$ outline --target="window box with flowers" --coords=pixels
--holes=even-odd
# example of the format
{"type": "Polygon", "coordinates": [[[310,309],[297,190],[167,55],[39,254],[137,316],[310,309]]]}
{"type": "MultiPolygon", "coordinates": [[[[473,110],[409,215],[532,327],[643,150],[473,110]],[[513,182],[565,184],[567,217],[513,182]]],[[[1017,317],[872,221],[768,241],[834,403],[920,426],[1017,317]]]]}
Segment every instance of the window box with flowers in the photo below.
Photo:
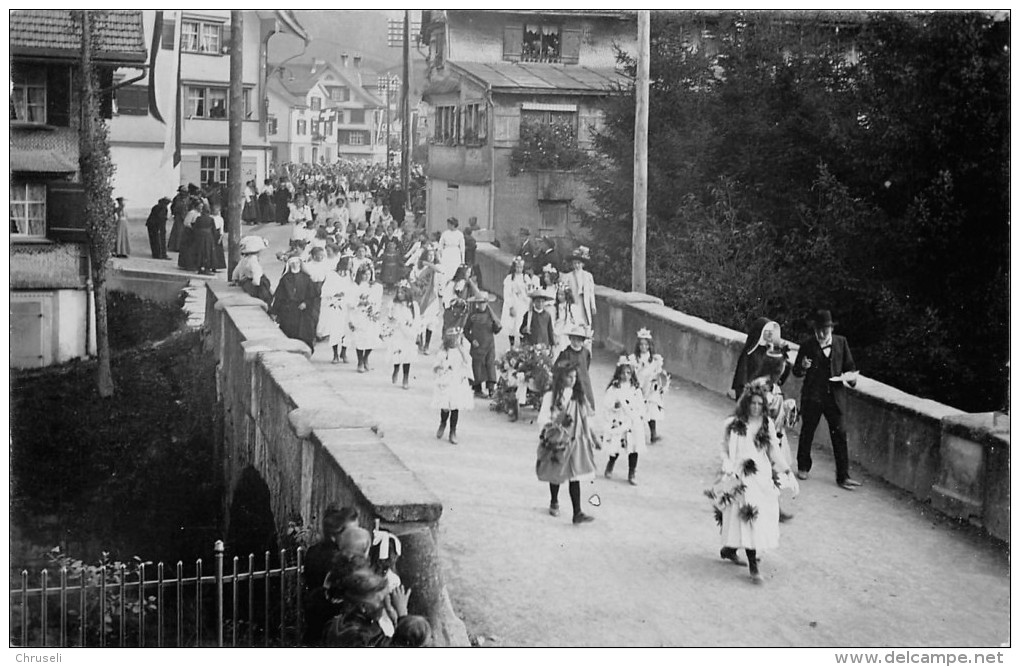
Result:
{"type": "Polygon", "coordinates": [[[571,125],[522,118],[518,145],[512,151],[510,161],[510,176],[516,176],[523,172],[550,171],[573,171],[583,167],[588,157],[586,152],[578,146],[576,132],[571,125]]]}

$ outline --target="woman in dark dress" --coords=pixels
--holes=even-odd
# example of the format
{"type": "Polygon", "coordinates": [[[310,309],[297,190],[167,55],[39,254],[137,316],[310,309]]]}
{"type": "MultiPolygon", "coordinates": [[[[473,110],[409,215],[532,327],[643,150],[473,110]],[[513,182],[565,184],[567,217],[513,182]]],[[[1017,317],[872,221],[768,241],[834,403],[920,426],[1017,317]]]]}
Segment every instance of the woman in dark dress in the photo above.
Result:
{"type": "Polygon", "coordinates": [[[303,341],[314,351],[315,327],[312,308],[317,298],[315,286],[308,275],[302,272],[302,260],[297,257],[291,257],[287,264],[287,272],[280,278],[269,312],[275,316],[282,332],[289,337],[303,341]]]}
{"type": "Polygon", "coordinates": [[[215,221],[208,211],[208,207],[203,207],[203,211],[191,225],[191,243],[194,261],[199,274],[206,275],[213,275],[216,267],[216,249],[217,245],[215,240],[216,230],[215,221]]]}
{"type": "Polygon", "coordinates": [[[194,271],[201,268],[197,262],[195,236],[192,226],[201,214],[202,200],[196,197],[189,199],[188,210],[183,220],[179,248],[178,265],[181,270],[194,271]]]}

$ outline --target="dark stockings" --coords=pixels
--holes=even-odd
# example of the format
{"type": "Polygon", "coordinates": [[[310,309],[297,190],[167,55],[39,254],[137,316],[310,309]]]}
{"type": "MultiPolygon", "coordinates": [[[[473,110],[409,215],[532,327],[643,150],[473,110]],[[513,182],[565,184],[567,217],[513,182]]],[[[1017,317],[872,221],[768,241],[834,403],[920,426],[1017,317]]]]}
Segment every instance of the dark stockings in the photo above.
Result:
{"type": "Polygon", "coordinates": [[[450,431],[451,435],[456,433],[456,430],[459,418],[459,410],[440,410],[440,426],[444,429],[449,420],[450,431]]]}
{"type": "MultiPolygon", "coordinates": [[[[568,485],[568,490],[571,500],[574,516],[581,514],[580,491],[580,481],[570,481],[568,485]]],[[[551,506],[558,506],[558,496],[560,485],[549,483],[550,495],[550,502],[551,506]]]]}

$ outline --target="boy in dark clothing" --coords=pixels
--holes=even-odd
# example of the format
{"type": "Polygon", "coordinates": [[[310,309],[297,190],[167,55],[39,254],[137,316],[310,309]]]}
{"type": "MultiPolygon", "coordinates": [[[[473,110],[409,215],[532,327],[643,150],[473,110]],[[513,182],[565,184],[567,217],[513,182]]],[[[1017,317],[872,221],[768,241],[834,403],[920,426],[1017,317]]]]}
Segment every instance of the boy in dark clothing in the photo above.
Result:
{"type": "Polygon", "coordinates": [[[580,324],[575,324],[566,333],[569,340],[569,346],[562,351],[555,361],[555,365],[571,362],[577,366],[577,378],[583,389],[586,400],[591,410],[595,410],[592,385],[589,373],[589,369],[591,361],[591,353],[584,343],[591,337],[586,327],[580,324]]]}
{"type": "Polygon", "coordinates": [[[537,290],[531,294],[532,307],[524,317],[520,331],[522,345],[545,345],[551,348],[554,346],[554,334],[552,317],[546,308],[546,302],[554,297],[546,290],[537,290]]]}
{"type": "Polygon", "coordinates": [[[329,602],[325,594],[324,582],[333,564],[334,559],[340,551],[338,540],[345,530],[357,525],[359,514],[357,509],[347,507],[340,509],[334,508],[327,509],[322,522],[323,539],[309,548],[304,563],[303,582],[306,593],[305,600],[305,627],[303,642],[306,646],[321,645],[322,636],[327,623],[337,612],[334,605],[329,602]]]}
{"type": "Polygon", "coordinates": [[[474,309],[468,317],[463,330],[464,335],[470,342],[474,382],[473,387],[476,397],[482,397],[482,384],[486,385],[489,398],[493,396],[496,381],[494,336],[501,330],[501,325],[489,305],[493,298],[486,292],[481,292],[478,296],[469,298],[468,302],[474,304],[474,309]]]}

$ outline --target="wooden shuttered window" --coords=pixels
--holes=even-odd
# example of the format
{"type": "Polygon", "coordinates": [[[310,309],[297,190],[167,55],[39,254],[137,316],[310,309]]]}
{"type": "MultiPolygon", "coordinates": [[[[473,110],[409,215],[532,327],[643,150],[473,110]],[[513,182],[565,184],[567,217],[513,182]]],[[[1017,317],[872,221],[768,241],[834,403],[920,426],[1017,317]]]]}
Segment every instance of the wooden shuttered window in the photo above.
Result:
{"type": "Polygon", "coordinates": [[[505,26],[503,30],[503,60],[516,61],[520,60],[522,52],[523,36],[523,26],[519,25],[513,26],[505,26]]]}
{"type": "Polygon", "coordinates": [[[52,240],[74,242],[87,242],[86,227],[86,200],[83,186],[79,183],[56,181],[47,184],[46,217],[46,236],[52,240]]]}
{"type": "Polygon", "coordinates": [[[133,115],[144,116],[148,115],[148,87],[141,85],[130,85],[119,88],[115,91],[117,104],[117,111],[119,115],[133,115]]]}
{"type": "Polygon", "coordinates": [[[564,64],[578,64],[579,60],[580,48],[582,39],[581,30],[577,29],[567,29],[565,28],[561,30],[561,62],[564,64]]]}
{"type": "Polygon", "coordinates": [[[164,15],[162,32],[161,37],[161,48],[167,50],[172,50],[175,48],[174,41],[176,30],[176,19],[171,18],[169,19],[164,15]]]}
{"type": "Polygon", "coordinates": [[[70,123],[70,95],[73,88],[73,80],[71,68],[65,65],[55,65],[47,66],[46,79],[47,83],[46,98],[46,124],[61,127],[68,127],[70,123]]]}

